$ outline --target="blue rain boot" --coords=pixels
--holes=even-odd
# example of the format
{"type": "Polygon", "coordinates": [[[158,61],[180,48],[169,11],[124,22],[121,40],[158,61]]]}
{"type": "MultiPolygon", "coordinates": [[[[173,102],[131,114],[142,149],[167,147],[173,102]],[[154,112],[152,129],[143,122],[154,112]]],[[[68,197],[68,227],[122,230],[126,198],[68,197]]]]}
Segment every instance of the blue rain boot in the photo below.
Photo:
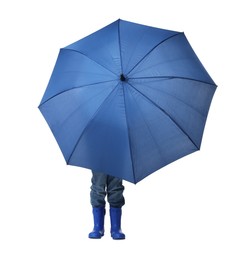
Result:
{"type": "Polygon", "coordinates": [[[104,234],[104,224],[105,208],[103,207],[99,207],[97,208],[93,208],[93,209],[94,227],[92,232],[89,233],[89,238],[96,239],[100,239],[104,234]]]}
{"type": "Polygon", "coordinates": [[[125,235],[121,230],[121,218],[122,212],[121,208],[116,208],[110,207],[110,211],[111,225],[111,237],[116,240],[121,239],[125,239],[125,235]]]}

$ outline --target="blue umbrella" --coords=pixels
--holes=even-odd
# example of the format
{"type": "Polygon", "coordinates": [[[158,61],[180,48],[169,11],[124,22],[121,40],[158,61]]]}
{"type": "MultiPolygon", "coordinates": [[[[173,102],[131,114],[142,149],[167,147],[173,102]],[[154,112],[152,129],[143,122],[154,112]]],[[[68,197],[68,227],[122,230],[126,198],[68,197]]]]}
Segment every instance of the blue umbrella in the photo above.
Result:
{"type": "Polygon", "coordinates": [[[178,159],[199,150],[210,105],[216,88],[215,84],[195,54],[184,33],[156,28],[121,20],[118,20],[84,38],[61,49],[48,85],[40,104],[39,108],[55,137],[62,152],[67,164],[88,168],[98,172],[102,172],[135,183],[140,181],[150,174],[178,159]]]}

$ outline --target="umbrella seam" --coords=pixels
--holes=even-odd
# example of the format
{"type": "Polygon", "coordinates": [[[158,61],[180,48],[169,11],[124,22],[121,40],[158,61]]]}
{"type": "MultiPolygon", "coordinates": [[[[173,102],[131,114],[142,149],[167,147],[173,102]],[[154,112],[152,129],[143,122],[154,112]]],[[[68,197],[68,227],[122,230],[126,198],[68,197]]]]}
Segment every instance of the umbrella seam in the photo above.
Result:
{"type": "Polygon", "coordinates": [[[137,183],[135,172],[135,167],[133,161],[133,152],[131,146],[131,138],[129,126],[127,113],[126,104],[126,96],[125,89],[123,86],[124,100],[124,106],[125,110],[126,120],[128,135],[129,146],[131,157],[132,167],[134,182],[137,183]]]}
{"type": "Polygon", "coordinates": [[[171,117],[166,111],[152,100],[145,95],[131,84],[129,82],[128,84],[144,97],[148,100],[159,109],[168,117],[169,117],[171,121],[173,121],[174,124],[185,134],[197,149],[198,151],[200,148],[184,130],[176,121],[176,120],[171,117]]]}
{"type": "Polygon", "coordinates": [[[63,48],[60,50],[66,50],[75,52],[80,54],[86,57],[92,61],[96,63],[100,66],[101,66],[110,72],[117,76],[119,76],[114,72],[110,70],[110,69],[106,67],[102,64],[101,64],[97,61],[93,59],[84,53],[77,50],[67,48],[63,48]]]}
{"type": "Polygon", "coordinates": [[[210,85],[217,87],[218,86],[214,83],[210,83],[202,80],[192,78],[177,76],[152,76],[150,77],[129,77],[129,79],[134,79],[132,80],[139,79],[154,79],[158,78],[157,79],[161,78],[170,79],[182,79],[194,81],[210,85]]]}
{"type": "Polygon", "coordinates": [[[116,86],[120,83],[118,82],[114,88],[108,95],[100,105],[90,120],[85,127],[78,139],[78,140],[75,145],[67,161],[66,160],[67,164],[70,164],[70,159],[71,161],[72,156],[76,149],[81,139],[85,132],[88,128],[90,124],[91,124],[93,120],[96,116],[100,110],[102,106],[106,103],[107,100],[116,89],[116,86]]]}
{"type": "Polygon", "coordinates": [[[108,81],[96,82],[94,83],[82,85],[80,86],[72,87],[66,90],[60,92],[54,95],[43,102],[38,106],[38,108],[40,107],[47,102],[56,97],[59,95],[60,95],[66,92],[70,91],[74,89],[80,88],[87,87],[99,84],[106,83],[114,81],[117,81],[115,80],[110,80],[108,81]]]}
{"type": "Polygon", "coordinates": [[[121,69],[121,73],[123,73],[122,57],[122,51],[120,37],[120,18],[118,21],[118,39],[119,47],[120,59],[121,69]]]}
{"type": "MultiPolygon", "coordinates": [[[[154,142],[158,150],[161,157],[165,164],[169,164],[168,163],[164,156],[163,156],[158,144],[157,144],[156,140],[153,135],[150,128],[148,123],[144,116],[142,111],[138,103],[133,95],[131,93],[132,98],[134,99],[135,103],[137,106],[139,110],[145,124],[147,128],[148,129],[152,139],[153,139],[154,142]]],[[[132,85],[128,83],[131,88],[132,86],[132,85]]]]}
{"type": "MultiPolygon", "coordinates": [[[[184,101],[177,96],[171,94],[165,91],[161,91],[163,90],[153,88],[153,91],[156,91],[168,96],[173,98],[177,100],[182,103],[196,112],[201,116],[205,118],[207,116],[204,114],[200,112],[202,111],[200,111],[184,101]]],[[[148,88],[151,88],[147,85],[142,83],[141,84],[148,88]]]]}
{"type": "Polygon", "coordinates": [[[71,116],[75,114],[78,110],[80,110],[81,107],[85,105],[85,103],[86,103],[90,101],[100,95],[104,90],[103,88],[100,92],[93,96],[89,98],[86,102],[82,104],[71,112],[61,123],[60,125],[59,123],[59,127],[60,127],[66,123],[64,122],[67,122],[69,120],[71,116]]]}
{"type": "Polygon", "coordinates": [[[183,34],[185,33],[179,32],[163,40],[156,45],[148,52],[136,63],[130,71],[128,71],[127,75],[133,71],[148,55],[155,49],[164,42],[178,35],[183,34]]]}

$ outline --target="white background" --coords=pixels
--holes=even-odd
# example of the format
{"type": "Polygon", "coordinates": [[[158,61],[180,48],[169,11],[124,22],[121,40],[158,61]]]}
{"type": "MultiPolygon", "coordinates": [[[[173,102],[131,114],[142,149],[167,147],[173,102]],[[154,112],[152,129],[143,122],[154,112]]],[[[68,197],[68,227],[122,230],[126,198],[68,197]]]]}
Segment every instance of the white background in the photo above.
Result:
{"type": "Polygon", "coordinates": [[[0,256],[0,260],[31,259],[54,260],[65,259],[135,259],[140,258],[160,260],[178,259],[215,259],[228,260],[228,218],[227,201],[228,197],[227,136],[228,87],[227,70],[227,14],[224,0],[211,1],[157,0],[124,1],[90,0],[64,0],[14,1],[1,1],[0,8],[0,111],[1,115],[0,138],[0,256]],[[136,185],[124,182],[126,204],[123,209],[122,229],[126,234],[126,241],[113,241],[110,237],[109,213],[106,217],[106,235],[100,240],[91,240],[86,237],[92,228],[92,218],[89,197],[91,172],[87,170],[66,165],[62,155],[45,121],[37,108],[46,87],[58,54],[59,49],[91,33],[112,22],[118,18],[162,28],[179,31],[184,31],[196,53],[211,76],[218,86],[210,109],[200,152],[195,153],[175,162],[151,175],[136,185]]]}

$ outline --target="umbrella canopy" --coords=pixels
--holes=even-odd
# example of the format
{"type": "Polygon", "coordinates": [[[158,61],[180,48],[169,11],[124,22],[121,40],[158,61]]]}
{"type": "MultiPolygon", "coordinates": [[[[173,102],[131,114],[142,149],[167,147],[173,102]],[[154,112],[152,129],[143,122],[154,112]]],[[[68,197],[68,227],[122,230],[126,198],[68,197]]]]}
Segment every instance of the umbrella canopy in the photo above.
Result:
{"type": "Polygon", "coordinates": [[[88,168],[98,172],[102,172],[135,183],[164,166],[182,157],[199,150],[210,105],[216,86],[196,55],[185,36],[182,32],[161,29],[121,20],[117,21],[80,40],[61,49],[48,85],[40,104],[39,108],[53,133],[63,154],[67,164],[88,168]]]}

